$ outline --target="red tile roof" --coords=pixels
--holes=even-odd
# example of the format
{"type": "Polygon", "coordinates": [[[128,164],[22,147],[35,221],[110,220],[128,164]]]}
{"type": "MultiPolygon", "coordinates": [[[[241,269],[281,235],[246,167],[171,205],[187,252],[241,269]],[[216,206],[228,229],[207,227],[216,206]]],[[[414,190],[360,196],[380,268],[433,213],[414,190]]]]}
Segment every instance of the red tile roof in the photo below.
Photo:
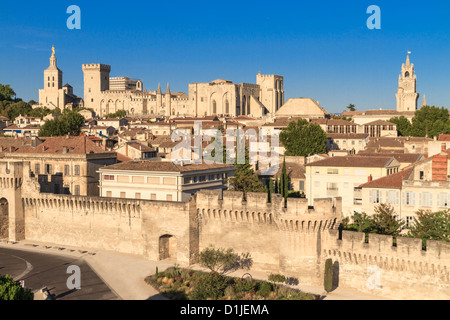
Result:
{"type": "Polygon", "coordinates": [[[116,164],[101,168],[100,170],[116,170],[137,171],[160,172],[182,172],[201,171],[211,169],[230,169],[235,167],[233,165],[223,164],[215,164],[217,163],[209,164],[204,163],[200,164],[176,164],[171,161],[155,161],[143,160],[141,161],[132,161],[116,164]]]}
{"type": "Polygon", "coordinates": [[[67,154],[81,154],[104,153],[108,153],[115,154],[115,152],[108,152],[99,147],[88,137],[84,135],[73,137],[74,136],[63,137],[49,137],[41,144],[35,148],[28,146],[19,147],[16,152],[21,153],[42,153],[63,154],[64,148],[67,148],[67,154]]]}
{"type": "Polygon", "coordinates": [[[387,176],[378,179],[364,184],[360,185],[360,187],[365,188],[392,188],[399,189],[402,187],[402,183],[405,178],[407,178],[413,169],[413,167],[409,167],[397,173],[387,176]]]}

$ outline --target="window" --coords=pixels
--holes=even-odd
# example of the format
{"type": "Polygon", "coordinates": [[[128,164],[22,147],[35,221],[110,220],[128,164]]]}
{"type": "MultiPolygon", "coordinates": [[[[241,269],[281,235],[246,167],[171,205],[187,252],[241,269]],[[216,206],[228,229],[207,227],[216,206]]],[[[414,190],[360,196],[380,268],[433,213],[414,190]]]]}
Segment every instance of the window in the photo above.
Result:
{"type": "Polygon", "coordinates": [[[68,165],[64,165],[64,175],[66,176],[70,175],[70,166],[68,165]]]}
{"type": "Polygon", "coordinates": [[[433,194],[429,192],[422,192],[424,193],[419,193],[419,206],[430,207],[432,207],[433,201],[433,194]]]}
{"type": "Polygon", "coordinates": [[[327,172],[327,174],[339,174],[339,169],[328,169],[327,172]]]}
{"type": "Polygon", "coordinates": [[[199,182],[203,182],[206,181],[206,177],[204,176],[200,176],[199,178],[199,182]]]}
{"type": "Polygon", "coordinates": [[[52,166],[50,164],[46,164],[45,167],[45,173],[48,174],[52,174],[52,166]]]}
{"type": "Polygon", "coordinates": [[[216,114],[217,112],[217,104],[215,100],[214,99],[212,103],[213,107],[213,112],[211,113],[216,114]]]}
{"type": "Polygon", "coordinates": [[[415,192],[403,192],[402,203],[402,204],[410,206],[415,206],[415,192]]]}
{"type": "Polygon", "coordinates": [[[80,174],[80,167],[79,165],[75,165],[74,170],[74,174],[75,176],[79,176],[80,174]]]}
{"type": "Polygon", "coordinates": [[[106,193],[106,197],[112,197],[112,192],[111,191],[107,191],[106,193]]]}
{"type": "Polygon", "coordinates": [[[120,192],[120,198],[126,198],[126,192],[120,192]]]}
{"type": "Polygon", "coordinates": [[[424,171],[420,171],[419,174],[419,178],[420,180],[424,180],[424,171]]]}
{"type": "Polygon", "coordinates": [[[156,194],[151,194],[151,200],[156,200],[156,194]]]}
{"type": "Polygon", "coordinates": [[[386,203],[394,205],[398,205],[398,191],[386,191],[386,203]]]}
{"type": "Polygon", "coordinates": [[[211,181],[215,180],[214,177],[214,175],[209,175],[208,180],[211,181]]]}
{"type": "Polygon", "coordinates": [[[172,201],[172,195],[167,194],[169,195],[166,196],[166,200],[168,201],[172,201]]]}
{"type": "Polygon", "coordinates": [[[320,169],[318,168],[316,168],[315,171],[316,174],[319,174],[320,173],[320,169]]]}
{"type": "Polygon", "coordinates": [[[40,174],[40,164],[35,164],[35,174],[38,175],[40,174]]]}
{"type": "Polygon", "coordinates": [[[74,190],[74,195],[80,195],[80,186],[79,185],[75,185],[74,190]]]}
{"type": "Polygon", "coordinates": [[[185,179],[184,177],[184,184],[188,184],[191,183],[191,178],[190,177],[186,177],[185,179]]]}
{"type": "Polygon", "coordinates": [[[374,204],[378,204],[381,203],[382,199],[381,198],[381,191],[377,190],[371,190],[369,193],[369,202],[374,204]]]}
{"type": "Polygon", "coordinates": [[[104,181],[113,181],[115,180],[115,176],[113,175],[105,175],[104,177],[104,181]]]}
{"type": "Polygon", "coordinates": [[[338,184],[336,183],[327,183],[327,190],[330,191],[337,191],[338,189],[338,184]]]}
{"type": "Polygon", "coordinates": [[[229,102],[230,101],[226,100],[225,105],[225,113],[227,114],[231,113],[229,111],[229,102]]]}
{"type": "Polygon", "coordinates": [[[141,199],[141,193],[136,193],[135,195],[135,199],[141,199]]]}
{"type": "Polygon", "coordinates": [[[304,181],[299,181],[299,189],[300,191],[304,191],[304,181]]]}

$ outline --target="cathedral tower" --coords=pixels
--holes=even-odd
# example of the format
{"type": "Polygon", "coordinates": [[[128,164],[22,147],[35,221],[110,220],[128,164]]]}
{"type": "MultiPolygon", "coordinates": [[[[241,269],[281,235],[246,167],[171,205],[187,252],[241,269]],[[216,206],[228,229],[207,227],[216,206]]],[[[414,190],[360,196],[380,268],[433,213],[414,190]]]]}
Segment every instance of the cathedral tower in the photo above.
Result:
{"type": "Polygon", "coordinates": [[[409,52],[406,59],[406,63],[402,64],[402,71],[399,77],[399,86],[398,91],[396,95],[397,101],[397,111],[401,112],[408,111],[417,111],[417,103],[419,95],[416,91],[416,77],[414,69],[414,64],[410,63],[409,52]]]}

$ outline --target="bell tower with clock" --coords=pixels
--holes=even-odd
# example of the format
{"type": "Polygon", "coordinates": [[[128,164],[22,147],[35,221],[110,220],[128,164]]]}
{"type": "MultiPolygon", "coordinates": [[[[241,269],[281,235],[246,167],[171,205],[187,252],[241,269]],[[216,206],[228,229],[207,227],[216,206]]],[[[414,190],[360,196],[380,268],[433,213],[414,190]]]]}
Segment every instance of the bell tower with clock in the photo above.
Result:
{"type": "Polygon", "coordinates": [[[410,63],[409,51],[405,62],[407,63],[402,64],[402,71],[399,77],[399,87],[396,95],[397,101],[397,111],[401,112],[408,111],[417,111],[417,103],[419,95],[416,91],[416,76],[414,70],[414,64],[410,63]]]}

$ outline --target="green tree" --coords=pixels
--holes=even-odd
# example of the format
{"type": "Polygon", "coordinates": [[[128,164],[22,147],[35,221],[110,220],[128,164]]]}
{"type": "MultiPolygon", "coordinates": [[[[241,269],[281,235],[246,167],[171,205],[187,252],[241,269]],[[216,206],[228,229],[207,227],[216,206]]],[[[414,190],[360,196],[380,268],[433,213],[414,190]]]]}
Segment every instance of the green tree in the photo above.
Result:
{"type": "Polygon", "coordinates": [[[273,182],[272,178],[269,179],[268,194],[268,202],[271,203],[273,191],[273,182]]]}
{"type": "Polygon", "coordinates": [[[364,212],[362,213],[354,212],[354,214],[352,217],[353,223],[347,225],[343,227],[343,230],[353,231],[366,233],[370,233],[375,230],[373,229],[375,228],[374,223],[372,218],[365,213],[364,212]]]}
{"type": "Polygon", "coordinates": [[[294,121],[289,123],[288,127],[283,129],[280,134],[280,140],[286,149],[286,155],[291,156],[310,156],[315,154],[326,153],[326,147],[327,135],[318,124],[309,123],[306,119],[301,119],[296,122],[294,121]]]}
{"type": "Polygon", "coordinates": [[[397,219],[395,215],[395,212],[392,206],[387,204],[381,204],[374,208],[375,213],[373,217],[373,223],[374,231],[378,234],[397,236],[399,235],[403,228],[404,224],[402,221],[397,219]]]}
{"type": "Polygon", "coordinates": [[[33,300],[34,295],[30,289],[24,289],[18,282],[14,281],[12,277],[7,275],[8,276],[0,276],[0,300],[33,300]]]}
{"type": "Polygon", "coordinates": [[[288,195],[289,185],[289,178],[287,174],[285,158],[284,157],[283,163],[281,176],[280,181],[281,179],[281,193],[284,199],[287,199],[288,195]]]}
{"type": "Polygon", "coordinates": [[[208,269],[213,273],[217,273],[222,275],[231,272],[235,271],[239,269],[249,269],[252,264],[252,259],[248,253],[239,255],[231,248],[225,250],[224,248],[217,249],[211,246],[202,251],[199,255],[199,262],[201,266],[208,269]]]}
{"type": "Polygon", "coordinates": [[[248,147],[245,150],[245,164],[235,164],[236,170],[233,177],[230,178],[229,181],[233,191],[241,191],[245,194],[249,192],[267,192],[266,188],[259,180],[252,167],[249,162],[249,158],[248,147]]]}
{"type": "Polygon", "coordinates": [[[416,111],[414,118],[412,120],[412,125],[410,135],[416,137],[426,137],[424,136],[432,137],[439,136],[439,134],[446,134],[450,133],[450,121],[448,111],[448,109],[444,108],[440,108],[432,106],[425,106],[420,109],[416,111]]]}
{"type": "Polygon", "coordinates": [[[400,116],[402,117],[395,117],[390,119],[389,122],[396,124],[397,130],[399,135],[402,136],[409,136],[411,135],[412,125],[410,121],[404,116],[400,116]]]}
{"type": "Polygon", "coordinates": [[[333,288],[333,264],[332,259],[328,259],[325,261],[324,280],[324,288],[327,293],[331,292],[333,288]]]}
{"type": "Polygon", "coordinates": [[[425,240],[432,240],[450,242],[450,210],[436,212],[434,213],[428,210],[420,210],[416,213],[416,217],[414,222],[409,228],[408,236],[425,240]]]}
{"type": "Polygon", "coordinates": [[[0,100],[3,100],[12,101],[16,94],[12,88],[11,89],[10,85],[4,85],[0,84],[0,100]]]}
{"type": "Polygon", "coordinates": [[[38,135],[41,137],[48,137],[69,135],[74,136],[78,136],[81,132],[81,128],[84,124],[85,120],[83,116],[78,113],[78,112],[66,109],[61,117],[53,120],[47,121],[41,128],[38,135]]]}
{"type": "Polygon", "coordinates": [[[110,114],[106,115],[106,118],[112,119],[115,118],[122,118],[127,116],[127,112],[124,110],[118,110],[117,112],[110,114]]]}
{"type": "Polygon", "coordinates": [[[350,111],[356,111],[356,108],[354,104],[349,104],[346,108],[350,111]]]}

